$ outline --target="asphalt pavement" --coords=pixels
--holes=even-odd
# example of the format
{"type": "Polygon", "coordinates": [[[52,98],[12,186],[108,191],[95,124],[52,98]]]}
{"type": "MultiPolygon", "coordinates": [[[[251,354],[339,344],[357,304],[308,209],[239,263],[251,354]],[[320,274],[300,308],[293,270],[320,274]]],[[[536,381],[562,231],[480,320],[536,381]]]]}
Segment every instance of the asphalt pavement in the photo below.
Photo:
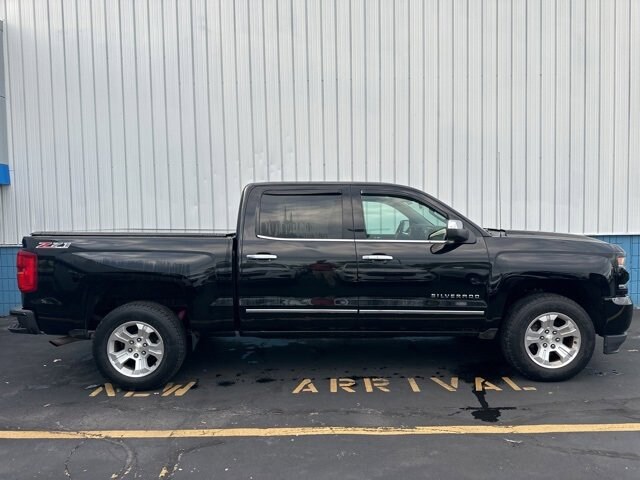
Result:
{"type": "Polygon", "coordinates": [[[630,336],[617,355],[602,355],[602,339],[588,367],[574,379],[560,383],[537,383],[521,377],[505,364],[495,342],[452,338],[301,340],[271,340],[248,338],[202,340],[172,384],[152,392],[126,392],[106,383],[96,370],[87,340],[56,348],[48,343],[50,336],[11,335],[6,329],[10,320],[0,318],[0,362],[3,366],[0,384],[0,479],[127,479],[132,478],[155,479],[278,479],[467,478],[518,479],[547,477],[640,479],[640,312],[636,313],[630,336]]]}

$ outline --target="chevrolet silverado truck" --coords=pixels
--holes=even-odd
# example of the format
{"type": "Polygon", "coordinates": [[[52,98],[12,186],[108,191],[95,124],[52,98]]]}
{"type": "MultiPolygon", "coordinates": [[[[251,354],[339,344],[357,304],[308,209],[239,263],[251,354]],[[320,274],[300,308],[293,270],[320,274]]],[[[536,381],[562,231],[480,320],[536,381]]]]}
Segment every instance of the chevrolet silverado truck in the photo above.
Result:
{"type": "Polygon", "coordinates": [[[309,337],[314,336],[470,336],[498,340],[506,361],[525,376],[538,381],[558,381],[572,377],[584,368],[594,352],[596,335],[602,336],[604,353],[617,353],[630,325],[633,306],[626,287],[629,277],[624,267],[625,253],[621,248],[586,236],[549,233],[484,229],[426,193],[406,186],[372,183],[258,183],[247,185],[242,194],[235,233],[35,233],[24,238],[17,259],[17,278],[23,301],[23,308],[12,311],[17,320],[10,330],[16,333],[63,335],[56,343],[90,338],[98,370],[112,382],[129,389],[152,389],[164,384],[178,372],[194,339],[203,336],[309,337]]]}

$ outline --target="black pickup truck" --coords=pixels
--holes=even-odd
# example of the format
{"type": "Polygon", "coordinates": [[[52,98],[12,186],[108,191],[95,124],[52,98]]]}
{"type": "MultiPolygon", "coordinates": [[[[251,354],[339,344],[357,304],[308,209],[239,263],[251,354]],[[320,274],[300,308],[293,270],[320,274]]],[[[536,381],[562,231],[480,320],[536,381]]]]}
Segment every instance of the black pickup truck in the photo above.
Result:
{"type": "Polygon", "coordinates": [[[268,337],[317,336],[377,336],[464,335],[499,340],[505,359],[526,377],[550,381],[567,379],[583,369],[594,352],[596,333],[604,338],[604,353],[616,353],[625,339],[633,308],[626,286],[629,276],[624,267],[625,253],[619,247],[584,236],[547,233],[483,229],[438,200],[418,190],[400,185],[363,183],[258,183],[248,185],[242,194],[236,232],[224,234],[179,233],[35,233],[25,238],[17,259],[19,287],[23,294],[23,308],[12,312],[18,319],[11,329],[14,333],[53,334],[93,340],[93,353],[100,372],[114,383],[132,389],[151,389],[165,383],[180,369],[192,341],[199,335],[218,336],[242,335],[268,337]]]}

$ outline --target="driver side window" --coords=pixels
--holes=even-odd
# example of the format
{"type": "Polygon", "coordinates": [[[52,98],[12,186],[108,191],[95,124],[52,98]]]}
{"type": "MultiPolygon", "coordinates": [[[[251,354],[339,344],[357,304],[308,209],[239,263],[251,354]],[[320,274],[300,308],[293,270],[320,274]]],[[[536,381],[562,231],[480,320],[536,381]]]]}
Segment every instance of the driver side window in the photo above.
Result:
{"type": "Polygon", "coordinates": [[[446,217],[428,206],[413,200],[400,197],[376,195],[362,195],[362,201],[366,238],[370,239],[393,240],[425,240],[443,237],[447,222],[446,217]]]}

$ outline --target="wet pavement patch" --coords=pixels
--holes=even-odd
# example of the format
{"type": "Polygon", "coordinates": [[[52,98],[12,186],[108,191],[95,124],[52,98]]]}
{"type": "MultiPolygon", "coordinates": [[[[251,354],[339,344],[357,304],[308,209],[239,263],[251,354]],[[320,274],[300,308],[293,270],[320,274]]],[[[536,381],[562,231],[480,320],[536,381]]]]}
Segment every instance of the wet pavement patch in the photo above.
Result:
{"type": "Polygon", "coordinates": [[[267,378],[263,377],[256,380],[257,383],[270,383],[276,381],[276,380],[272,378],[267,378]]]}

